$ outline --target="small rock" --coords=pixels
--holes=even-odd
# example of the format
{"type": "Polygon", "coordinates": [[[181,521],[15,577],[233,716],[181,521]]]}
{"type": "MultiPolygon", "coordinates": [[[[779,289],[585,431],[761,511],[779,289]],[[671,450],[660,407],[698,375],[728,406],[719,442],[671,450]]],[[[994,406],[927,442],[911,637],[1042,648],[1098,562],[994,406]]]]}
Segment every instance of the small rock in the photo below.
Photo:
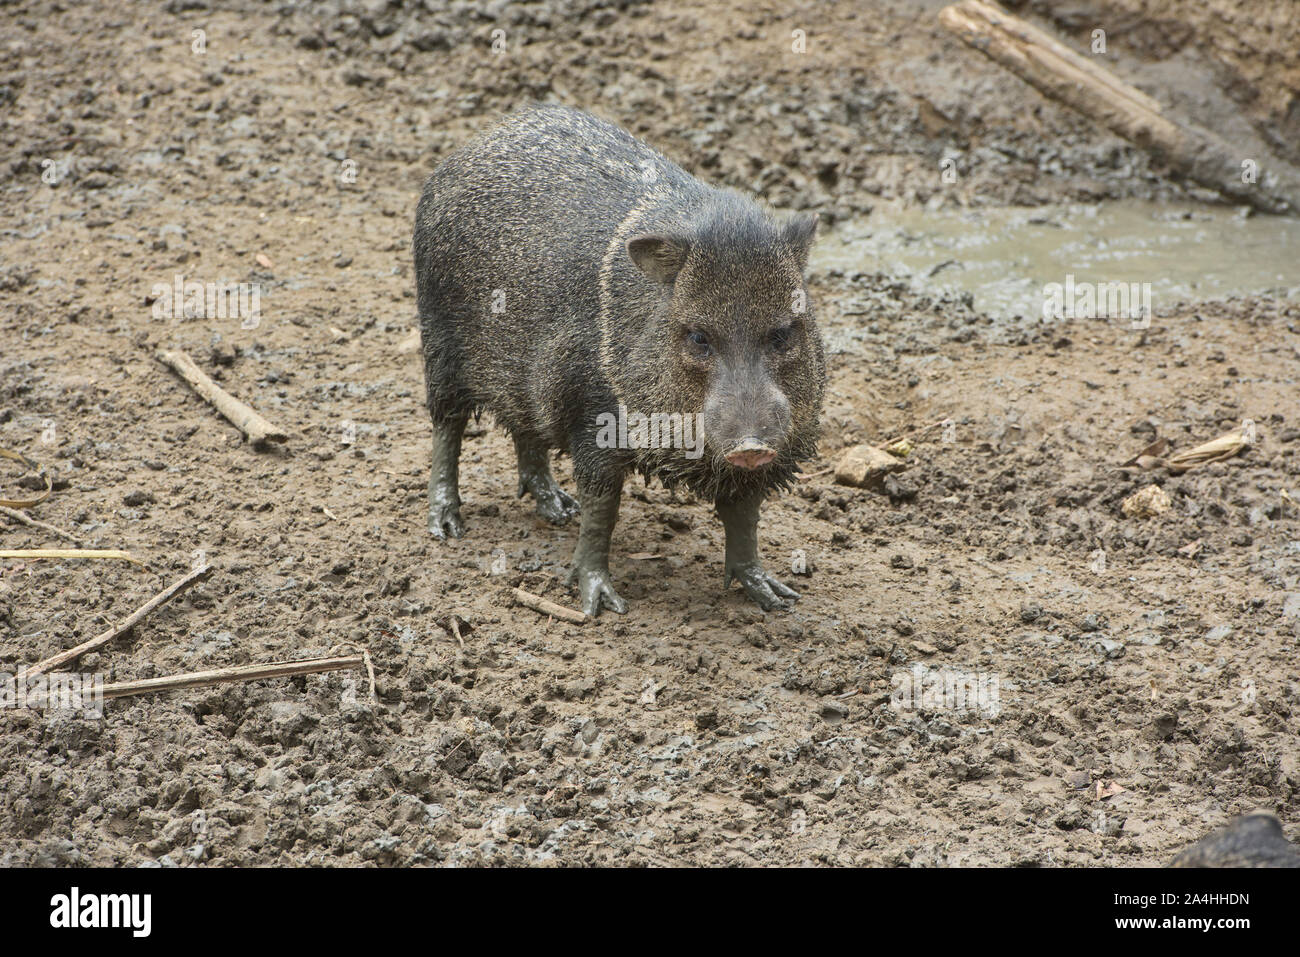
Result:
{"type": "Polygon", "coordinates": [[[1178,717],[1176,713],[1170,712],[1164,712],[1155,717],[1148,729],[1149,736],[1157,740],[1168,740],[1172,737],[1178,726],[1178,717]]]}
{"type": "Polygon", "coordinates": [[[1125,499],[1121,506],[1123,513],[1130,518],[1143,519],[1155,517],[1169,510],[1172,503],[1167,493],[1157,485],[1149,485],[1125,499]]]}
{"type": "Polygon", "coordinates": [[[150,493],[146,491],[137,489],[130,492],[124,496],[123,500],[124,504],[130,507],[137,507],[155,502],[155,497],[150,493]]]}
{"type": "Polygon", "coordinates": [[[1099,826],[1097,830],[1102,836],[1111,838],[1119,836],[1127,819],[1113,814],[1104,814],[1101,819],[1099,826]]]}
{"type": "Polygon", "coordinates": [[[713,729],[717,727],[719,723],[719,716],[715,708],[697,713],[695,720],[696,727],[701,731],[705,731],[713,729]]]}
{"type": "Polygon", "coordinates": [[[1086,817],[1078,804],[1072,802],[1063,809],[1056,817],[1054,822],[1057,827],[1063,830],[1074,830],[1086,826],[1086,817]]]}
{"type": "Polygon", "coordinates": [[[835,481],[840,484],[871,489],[877,491],[885,491],[885,480],[888,475],[906,468],[906,464],[880,449],[870,445],[862,444],[847,449],[842,455],[835,469],[835,481]]]}
{"type": "Polygon", "coordinates": [[[1125,645],[1121,642],[1103,637],[1094,639],[1093,643],[1093,647],[1101,653],[1108,659],[1117,659],[1121,657],[1125,654],[1125,645]]]}
{"type": "Polygon", "coordinates": [[[884,483],[884,491],[889,497],[892,504],[896,504],[913,501],[919,493],[919,487],[914,483],[890,474],[885,476],[884,483]]]}
{"type": "Polygon", "coordinates": [[[1088,787],[1091,783],[1091,776],[1086,770],[1075,770],[1065,775],[1064,781],[1069,788],[1076,790],[1080,790],[1088,787]]]}
{"type": "Polygon", "coordinates": [[[832,700],[823,702],[820,713],[822,717],[831,723],[836,723],[842,720],[848,716],[849,710],[847,706],[837,701],[832,700]]]}
{"type": "Polygon", "coordinates": [[[1210,867],[1216,868],[1263,867],[1300,867],[1300,852],[1287,841],[1278,818],[1269,811],[1254,811],[1233,821],[1227,826],[1212,833],[1176,856],[1170,866],[1181,868],[1210,867]]]}

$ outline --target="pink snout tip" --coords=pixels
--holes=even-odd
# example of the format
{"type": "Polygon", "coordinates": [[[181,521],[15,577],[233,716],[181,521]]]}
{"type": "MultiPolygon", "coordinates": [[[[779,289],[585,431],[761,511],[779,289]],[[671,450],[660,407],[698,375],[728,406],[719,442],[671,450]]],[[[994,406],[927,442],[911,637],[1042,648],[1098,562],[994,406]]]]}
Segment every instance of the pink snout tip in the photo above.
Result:
{"type": "Polygon", "coordinates": [[[768,446],[753,440],[747,440],[725,454],[724,458],[730,464],[737,467],[751,470],[759,468],[772,462],[777,456],[776,451],[768,446]]]}

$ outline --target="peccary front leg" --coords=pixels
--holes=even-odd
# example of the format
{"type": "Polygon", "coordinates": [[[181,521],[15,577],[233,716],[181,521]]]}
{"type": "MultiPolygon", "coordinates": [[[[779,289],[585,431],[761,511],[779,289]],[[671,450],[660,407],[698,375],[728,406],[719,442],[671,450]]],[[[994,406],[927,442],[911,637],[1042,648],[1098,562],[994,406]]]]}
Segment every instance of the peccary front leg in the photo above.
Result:
{"type": "Polygon", "coordinates": [[[764,611],[788,607],[788,602],[800,598],[799,593],[769,575],[759,560],[757,531],[760,498],[756,497],[735,501],[717,501],[716,508],[725,528],[725,574],[724,589],[730,586],[733,579],[738,580],[748,596],[759,604],[764,611]]]}
{"type": "Polygon", "coordinates": [[[557,484],[550,470],[549,453],[545,447],[529,439],[516,436],[514,440],[517,454],[519,478],[518,497],[522,498],[527,492],[535,498],[537,514],[552,524],[564,525],[579,512],[579,503],[557,484]]]}
{"type": "Polygon", "coordinates": [[[627,611],[626,602],[618,596],[612,585],[608,565],[609,548],[613,529],[616,523],[621,493],[621,481],[609,487],[588,487],[579,479],[579,496],[581,504],[581,519],[573,570],[569,579],[570,585],[576,582],[582,609],[589,616],[598,616],[602,605],[620,614],[627,611]]]}
{"type": "Polygon", "coordinates": [[[434,435],[431,470],[428,491],[428,530],[438,539],[461,537],[464,531],[460,510],[461,503],[458,485],[458,469],[462,438],[468,418],[467,414],[434,421],[434,435]]]}

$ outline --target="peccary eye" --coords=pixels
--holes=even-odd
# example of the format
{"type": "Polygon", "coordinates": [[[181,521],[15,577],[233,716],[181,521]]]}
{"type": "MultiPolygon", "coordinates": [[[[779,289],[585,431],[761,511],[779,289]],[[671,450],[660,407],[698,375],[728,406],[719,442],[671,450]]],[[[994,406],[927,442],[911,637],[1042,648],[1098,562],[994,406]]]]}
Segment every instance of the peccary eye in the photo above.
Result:
{"type": "Polygon", "coordinates": [[[692,350],[702,356],[707,356],[712,350],[707,337],[703,333],[693,330],[687,333],[686,339],[692,350]]]}
{"type": "Polygon", "coordinates": [[[773,348],[781,352],[787,351],[793,343],[794,333],[794,329],[793,324],[775,329],[770,334],[770,341],[773,348]]]}

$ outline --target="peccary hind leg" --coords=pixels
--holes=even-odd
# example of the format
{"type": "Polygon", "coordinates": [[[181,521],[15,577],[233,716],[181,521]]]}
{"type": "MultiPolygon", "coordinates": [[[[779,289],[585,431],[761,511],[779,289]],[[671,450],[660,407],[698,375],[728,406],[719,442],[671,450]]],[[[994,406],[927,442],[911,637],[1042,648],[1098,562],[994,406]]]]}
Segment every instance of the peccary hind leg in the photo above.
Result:
{"type": "Polygon", "coordinates": [[[789,602],[800,598],[799,593],[769,575],[763,567],[758,554],[757,528],[759,515],[759,498],[734,501],[717,501],[716,508],[725,528],[725,575],[724,588],[728,588],[733,579],[739,581],[748,596],[765,610],[788,607],[789,602]]]}
{"type": "Polygon", "coordinates": [[[564,525],[579,512],[579,503],[557,484],[550,470],[549,453],[546,448],[527,439],[515,436],[519,476],[518,497],[522,498],[527,492],[535,498],[537,514],[552,524],[564,525]]]}
{"type": "Polygon", "coordinates": [[[593,488],[585,486],[580,479],[581,519],[573,570],[569,579],[570,585],[576,582],[582,609],[587,615],[598,616],[602,605],[620,614],[627,612],[626,602],[618,596],[612,585],[608,565],[609,546],[618,511],[621,494],[621,483],[608,488],[593,488]]]}
{"type": "Polygon", "coordinates": [[[428,490],[428,531],[440,540],[463,536],[464,529],[460,513],[460,500],[458,484],[458,469],[462,438],[469,414],[450,416],[440,421],[435,418],[431,471],[428,490]]]}

